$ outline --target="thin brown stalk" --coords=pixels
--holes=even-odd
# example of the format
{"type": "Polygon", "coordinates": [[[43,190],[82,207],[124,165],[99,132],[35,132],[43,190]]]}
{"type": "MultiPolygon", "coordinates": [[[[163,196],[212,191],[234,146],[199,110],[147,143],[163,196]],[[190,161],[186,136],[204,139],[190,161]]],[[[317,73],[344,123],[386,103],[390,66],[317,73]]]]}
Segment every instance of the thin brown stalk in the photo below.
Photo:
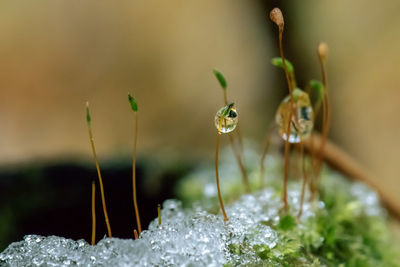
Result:
{"type": "Polygon", "coordinates": [[[261,157],[260,168],[260,189],[263,189],[264,187],[265,166],[265,160],[266,156],[268,153],[271,141],[272,134],[275,127],[272,123],[271,125],[268,129],[266,135],[263,152],[261,157]]]}
{"type": "Polygon", "coordinates": [[[330,125],[330,113],[329,96],[328,81],[328,77],[326,68],[327,46],[325,43],[321,43],[318,47],[318,56],[320,63],[321,70],[324,88],[324,97],[322,105],[322,114],[323,118],[322,135],[322,141],[319,148],[318,155],[318,159],[316,167],[316,176],[319,181],[320,172],[321,172],[323,152],[325,147],[326,139],[327,141],[330,125]]]}
{"type": "Polygon", "coordinates": [[[304,143],[302,142],[300,142],[300,148],[302,167],[302,175],[303,177],[301,194],[300,201],[299,213],[298,213],[297,217],[300,218],[302,214],[304,201],[306,184],[307,182],[307,175],[305,161],[304,147],[304,143]]]}
{"type": "Polygon", "coordinates": [[[292,147],[294,148],[292,153],[294,154],[292,157],[292,162],[293,160],[291,171],[293,168],[293,178],[299,181],[300,180],[302,180],[301,168],[301,147],[300,143],[297,144],[292,147]]]}
{"type": "Polygon", "coordinates": [[[245,168],[242,161],[240,154],[240,152],[235,149],[234,144],[234,140],[232,134],[228,134],[230,144],[234,153],[235,158],[238,164],[240,171],[242,175],[242,179],[244,186],[245,191],[246,193],[250,193],[250,188],[248,176],[245,168]]]}
{"type": "Polygon", "coordinates": [[[225,88],[223,91],[224,104],[227,105],[228,105],[227,91],[225,88]]]}
{"type": "Polygon", "coordinates": [[[297,88],[297,80],[296,82],[294,71],[289,73],[290,77],[291,85],[292,83],[292,88],[297,88]]]}
{"type": "Polygon", "coordinates": [[[134,229],[134,238],[136,241],[139,237],[138,233],[136,229],[134,229]]]}
{"type": "Polygon", "coordinates": [[[96,233],[96,220],[95,203],[95,183],[96,182],[92,181],[92,199],[91,203],[92,217],[92,230],[91,241],[91,245],[95,245],[96,233]]]}
{"type": "MultiPolygon", "coordinates": [[[[101,173],[99,165],[96,151],[94,143],[94,140],[91,127],[91,123],[89,121],[88,124],[88,129],[90,142],[96,167],[97,172],[98,176],[101,194],[103,210],[104,215],[108,233],[108,237],[112,237],[111,229],[108,216],[106,204],[105,199],[103,184],[101,173]]],[[[87,102],[86,104],[87,108],[87,112],[89,108],[89,103],[87,102]]]]}
{"type": "Polygon", "coordinates": [[[133,147],[132,168],[132,173],[133,197],[133,201],[135,212],[136,220],[138,228],[139,235],[140,235],[142,230],[138,206],[137,201],[136,180],[136,155],[137,137],[138,123],[138,119],[137,112],[134,112],[134,138],[133,147]]]}
{"type": "Polygon", "coordinates": [[[287,210],[288,206],[287,197],[287,187],[289,171],[289,160],[290,146],[290,142],[288,142],[290,131],[291,124],[291,120],[289,120],[286,133],[285,149],[284,156],[284,176],[283,193],[282,198],[284,205],[284,210],[287,210]]]}
{"type": "Polygon", "coordinates": [[[274,8],[270,13],[270,19],[275,23],[276,23],[279,29],[279,48],[280,56],[282,60],[283,67],[288,85],[290,97],[290,105],[291,107],[289,112],[288,123],[287,132],[286,130],[285,151],[284,174],[283,197],[284,209],[286,210],[288,206],[287,199],[287,184],[289,172],[289,157],[290,147],[289,138],[292,119],[293,113],[296,117],[296,124],[297,122],[297,115],[294,111],[293,88],[292,89],[293,84],[290,78],[289,72],[288,72],[284,55],[282,41],[283,37],[284,25],[284,19],[281,10],[278,8],[274,8]]]}
{"type": "Polygon", "coordinates": [[[241,131],[239,125],[240,124],[238,124],[235,129],[236,135],[238,141],[239,149],[241,157],[243,157],[243,141],[241,131]]]}
{"type": "Polygon", "coordinates": [[[310,150],[310,154],[311,172],[311,176],[308,183],[310,194],[310,200],[311,202],[314,198],[315,190],[316,170],[316,154],[314,144],[314,135],[311,135],[309,138],[310,150]]]}
{"type": "MultiPolygon", "coordinates": [[[[309,139],[310,143],[310,156],[311,172],[311,176],[308,183],[310,192],[310,200],[311,202],[314,198],[316,191],[316,187],[315,185],[319,175],[317,170],[317,166],[320,159],[319,155],[318,154],[314,145],[313,135],[311,135],[309,139]]],[[[314,117],[316,120],[321,109],[321,102],[325,102],[323,98],[322,101],[318,101],[314,104],[313,108],[314,112],[314,117]]],[[[322,117],[324,116],[323,114],[322,117]]]]}
{"type": "Polygon", "coordinates": [[[161,206],[159,203],[157,206],[158,220],[158,226],[162,225],[161,224],[161,206]]]}
{"type": "Polygon", "coordinates": [[[224,217],[224,221],[228,221],[229,219],[226,214],[222,198],[220,188],[219,178],[218,161],[219,150],[220,140],[220,134],[218,131],[217,135],[216,150],[215,166],[216,172],[216,180],[218,196],[220,207],[222,211],[224,217]]]}
{"type": "MultiPolygon", "coordinates": [[[[239,150],[235,147],[235,143],[234,136],[235,135],[229,134],[229,141],[239,168],[242,176],[242,180],[245,190],[246,193],[250,193],[250,187],[247,173],[242,161],[243,150],[242,141],[239,129],[239,124],[236,128],[237,136],[239,144],[239,150]]],[[[227,93],[227,89],[223,90],[224,104],[228,106],[227,93]]]]}

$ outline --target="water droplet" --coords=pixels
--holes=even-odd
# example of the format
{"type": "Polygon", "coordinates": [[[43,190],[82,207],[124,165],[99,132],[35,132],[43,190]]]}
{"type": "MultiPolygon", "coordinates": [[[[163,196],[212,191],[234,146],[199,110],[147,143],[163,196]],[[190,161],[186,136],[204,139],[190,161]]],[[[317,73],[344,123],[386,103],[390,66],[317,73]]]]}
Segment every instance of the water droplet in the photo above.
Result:
{"type": "Polygon", "coordinates": [[[287,136],[286,138],[288,124],[290,119],[291,121],[289,139],[288,141],[291,143],[298,143],[306,138],[311,134],[313,127],[313,122],[314,116],[313,111],[310,100],[308,94],[301,90],[296,88],[293,92],[294,102],[294,111],[291,118],[289,118],[291,111],[290,96],[288,96],[283,100],[278,108],[275,119],[278,126],[279,133],[281,137],[285,140],[287,140],[287,136]]]}
{"type": "Polygon", "coordinates": [[[229,105],[222,108],[216,113],[215,118],[215,125],[219,133],[228,133],[233,131],[236,127],[238,123],[238,115],[237,111],[233,108],[233,105],[229,105]],[[228,106],[229,110],[227,114],[224,114],[228,106]]]}

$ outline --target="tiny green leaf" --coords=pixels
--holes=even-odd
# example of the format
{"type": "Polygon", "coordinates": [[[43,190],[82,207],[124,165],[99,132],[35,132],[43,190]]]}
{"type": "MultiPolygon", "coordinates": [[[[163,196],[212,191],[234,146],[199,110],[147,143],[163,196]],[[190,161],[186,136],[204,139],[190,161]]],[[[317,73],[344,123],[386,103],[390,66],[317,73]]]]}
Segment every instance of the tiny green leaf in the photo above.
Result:
{"type": "Polygon", "coordinates": [[[237,244],[231,243],[233,244],[229,244],[228,249],[229,247],[230,252],[237,255],[241,255],[242,253],[241,254],[241,249],[239,244],[237,244]]]}
{"type": "Polygon", "coordinates": [[[90,124],[91,122],[91,118],[89,110],[89,102],[86,102],[86,118],[87,124],[90,124]]]}
{"type": "Polygon", "coordinates": [[[133,111],[136,112],[138,111],[138,106],[136,101],[133,96],[129,93],[128,94],[128,99],[130,104],[133,111]]]}
{"type": "Polygon", "coordinates": [[[311,80],[310,82],[310,86],[312,90],[316,93],[317,98],[316,101],[322,101],[324,94],[324,87],[323,83],[317,80],[311,80]]]}
{"type": "Polygon", "coordinates": [[[293,99],[296,103],[297,102],[300,96],[303,92],[301,89],[297,88],[296,87],[293,91],[292,96],[293,94],[293,99]]]}
{"type": "Polygon", "coordinates": [[[268,245],[264,244],[259,244],[261,245],[254,245],[253,248],[257,255],[259,257],[264,260],[271,258],[271,250],[268,245]]]}
{"type": "Polygon", "coordinates": [[[221,87],[225,90],[227,88],[227,84],[226,80],[223,75],[222,73],[217,70],[214,69],[213,72],[219,82],[221,87]]]}
{"type": "MultiPolygon", "coordinates": [[[[281,57],[275,57],[274,59],[273,57],[271,61],[272,65],[283,68],[283,62],[281,57]]],[[[292,63],[289,60],[285,59],[285,62],[288,72],[292,73],[294,72],[294,68],[292,63]]]]}
{"type": "Polygon", "coordinates": [[[294,217],[290,215],[286,215],[280,219],[278,227],[282,230],[284,231],[291,230],[296,224],[295,218],[294,217]]]}
{"type": "Polygon", "coordinates": [[[224,107],[222,111],[221,110],[221,115],[224,117],[228,115],[230,110],[233,108],[234,104],[232,101],[231,103],[230,103],[224,107]]]}

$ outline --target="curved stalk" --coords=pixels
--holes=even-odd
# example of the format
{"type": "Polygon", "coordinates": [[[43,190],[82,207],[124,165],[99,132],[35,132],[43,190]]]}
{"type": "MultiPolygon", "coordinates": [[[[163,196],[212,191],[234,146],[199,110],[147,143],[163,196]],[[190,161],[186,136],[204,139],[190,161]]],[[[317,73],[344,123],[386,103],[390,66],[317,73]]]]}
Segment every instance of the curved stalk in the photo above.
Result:
{"type": "Polygon", "coordinates": [[[104,215],[108,233],[108,237],[112,237],[111,229],[108,216],[106,204],[105,199],[103,184],[101,173],[97,157],[96,148],[95,150],[94,140],[91,127],[91,121],[89,111],[89,104],[87,101],[86,105],[87,117],[87,121],[89,136],[91,146],[94,159],[98,176],[101,194],[101,195],[103,210],[104,215]]]}
{"type": "Polygon", "coordinates": [[[316,176],[319,177],[320,175],[322,164],[322,159],[325,146],[329,131],[330,125],[330,108],[329,99],[328,78],[326,66],[326,60],[328,47],[325,43],[321,43],[318,47],[318,57],[320,62],[322,77],[324,88],[324,98],[322,104],[322,109],[323,123],[321,135],[322,138],[318,153],[318,159],[316,167],[316,176]]]}
{"type": "Polygon", "coordinates": [[[220,207],[224,217],[224,221],[228,221],[229,219],[226,214],[222,198],[220,188],[219,178],[218,161],[219,152],[220,138],[220,134],[218,131],[217,135],[216,150],[215,164],[216,174],[216,180],[218,196],[220,207]]]}
{"type": "Polygon", "coordinates": [[[138,228],[138,232],[140,236],[142,230],[138,206],[137,201],[136,179],[136,155],[137,137],[138,121],[138,117],[137,112],[134,112],[134,139],[133,146],[132,167],[132,176],[133,202],[135,211],[135,215],[138,228]]]}

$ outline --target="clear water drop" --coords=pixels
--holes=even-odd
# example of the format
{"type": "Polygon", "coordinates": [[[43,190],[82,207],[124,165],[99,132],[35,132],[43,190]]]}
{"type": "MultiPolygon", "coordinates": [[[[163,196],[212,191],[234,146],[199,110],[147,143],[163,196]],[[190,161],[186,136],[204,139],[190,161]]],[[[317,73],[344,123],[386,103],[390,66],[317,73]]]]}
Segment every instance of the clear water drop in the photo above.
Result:
{"type": "Polygon", "coordinates": [[[280,136],[285,140],[287,140],[287,129],[290,118],[290,122],[291,120],[290,132],[288,141],[291,143],[298,143],[302,140],[306,139],[311,133],[313,128],[313,124],[314,116],[312,107],[310,99],[307,93],[297,88],[293,91],[294,105],[294,111],[291,117],[290,115],[291,111],[290,95],[283,100],[278,108],[275,118],[276,123],[277,123],[280,136]]]}
{"type": "Polygon", "coordinates": [[[218,111],[215,116],[215,125],[219,133],[228,133],[233,131],[236,127],[238,123],[238,115],[237,111],[233,108],[233,104],[230,104],[218,110],[218,111]],[[226,110],[228,107],[228,111],[227,114],[224,114],[226,110]]]}

